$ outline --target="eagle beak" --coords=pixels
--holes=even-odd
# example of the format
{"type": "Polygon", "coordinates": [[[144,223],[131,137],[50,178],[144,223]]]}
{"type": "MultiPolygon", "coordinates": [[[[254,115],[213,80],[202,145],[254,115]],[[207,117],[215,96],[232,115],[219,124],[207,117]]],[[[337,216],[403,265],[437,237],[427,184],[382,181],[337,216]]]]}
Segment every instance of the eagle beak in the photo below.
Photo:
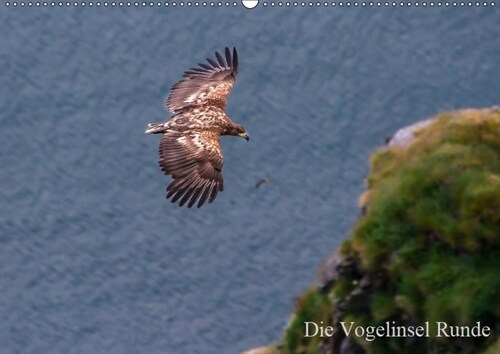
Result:
{"type": "Polygon", "coordinates": [[[241,133],[237,135],[239,136],[246,140],[247,141],[249,141],[249,137],[247,133],[241,133]]]}

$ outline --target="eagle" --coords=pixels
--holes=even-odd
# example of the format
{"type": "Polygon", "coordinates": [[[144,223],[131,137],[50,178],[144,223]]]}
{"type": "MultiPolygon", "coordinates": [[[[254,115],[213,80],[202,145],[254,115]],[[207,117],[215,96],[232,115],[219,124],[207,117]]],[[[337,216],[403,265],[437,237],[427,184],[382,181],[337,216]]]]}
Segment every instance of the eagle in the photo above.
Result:
{"type": "Polygon", "coordinates": [[[212,204],[219,192],[223,191],[223,178],[222,174],[223,158],[220,142],[221,135],[230,135],[240,137],[248,141],[249,137],[244,127],[232,121],[225,112],[228,95],[232,90],[238,71],[238,54],[234,46],[232,51],[226,46],[224,58],[219,52],[215,52],[215,59],[206,58],[207,63],[201,63],[197,66],[184,72],[183,78],[172,87],[166,102],[166,106],[172,114],[168,121],[147,124],[146,134],[163,134],[159,147],[159,164],[162,171],[167,175],[172,175],[172,180],[166,190],[166,199],[171,198],[172,203],[179,201],[179,205],[191,208],[197,201],[197,208],[201,207],[207,201],[212,204]]]}

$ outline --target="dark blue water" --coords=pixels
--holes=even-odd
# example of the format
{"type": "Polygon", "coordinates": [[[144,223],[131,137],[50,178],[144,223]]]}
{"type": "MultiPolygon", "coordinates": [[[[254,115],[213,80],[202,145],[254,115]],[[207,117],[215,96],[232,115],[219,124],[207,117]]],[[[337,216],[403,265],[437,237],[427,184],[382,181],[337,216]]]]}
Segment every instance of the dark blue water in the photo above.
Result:
{"type": "Polygon", "coordinates": [[[0,126],[0,218],[1,252],[0,347],[4,353],[235,353],[279,339],[293,306],[294,298],[312,282],[319,263],[348,233],[358,215],[357,202],[368,170],[368,155],[399,127],[449,109],[489,106],[500,103],[500,55],[499,4],[492,8],[399,8],[245,9],[131,8],[25,8],[0,5],[0,126]],[[168,179],[157,167],[158,136],[145,136],[146,123],[169,118],[163,103],[169,89],[186,69],[227,46],[237,46],[240,56],[240,74],[227,108],[231,118],[247,128],[252,140],[223,138],[225,190],[214,203],[197,210],[180,209],[163,198],[168,179]],[[253,185],[264,176],[273,182],[257,190],[253,185]]]}

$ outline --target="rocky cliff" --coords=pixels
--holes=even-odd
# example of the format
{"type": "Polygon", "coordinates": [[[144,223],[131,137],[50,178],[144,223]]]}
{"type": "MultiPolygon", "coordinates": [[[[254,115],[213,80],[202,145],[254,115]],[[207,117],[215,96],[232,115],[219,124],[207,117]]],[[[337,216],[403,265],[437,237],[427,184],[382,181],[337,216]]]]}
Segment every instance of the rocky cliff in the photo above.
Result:
{"type": "Polygon", "coordinates": [[[360,354],[369,353],[393,354],[408,353],[462,353],[500,354],[500,108],[494,107],[489,109],[456,111],[445,113],[398,131],[386,144],[372,155],[370,172],[366,180],[366,191],[359,199],[361,216],[344,242],[325,261],[319,270],[316,283],[299,298],[281,341],[276,345],[254,349],[246,354],[295,353],[360,354]]]}

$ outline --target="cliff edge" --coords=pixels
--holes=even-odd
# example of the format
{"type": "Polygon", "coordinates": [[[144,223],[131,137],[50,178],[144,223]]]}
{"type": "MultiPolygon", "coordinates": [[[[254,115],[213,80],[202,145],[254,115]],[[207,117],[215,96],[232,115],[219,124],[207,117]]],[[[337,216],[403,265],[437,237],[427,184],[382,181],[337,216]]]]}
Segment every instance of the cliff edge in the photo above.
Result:
{"type": "Polygon", "coordinates": [[[486,109],[472,109],[447,112],[398,131],[386,144],[372,155],[370,161],[371,169],[366,181],[366,191],[359,199],[361,215],[347,239],[325,261],[320,268],[315,284],[299,297],[280,343],[246,352],[262,354],[307,353],[336,354],[361,354],[440,353],[487,354],[500,353],[500,139],[500,107],[486,109]]]}

